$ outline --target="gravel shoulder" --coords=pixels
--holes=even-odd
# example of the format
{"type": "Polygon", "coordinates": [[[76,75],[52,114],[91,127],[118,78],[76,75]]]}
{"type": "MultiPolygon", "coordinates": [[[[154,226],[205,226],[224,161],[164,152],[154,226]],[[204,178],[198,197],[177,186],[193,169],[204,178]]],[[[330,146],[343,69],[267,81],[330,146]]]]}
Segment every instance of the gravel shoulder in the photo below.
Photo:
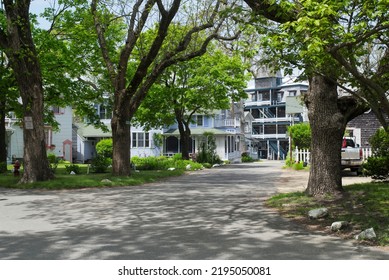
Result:
{"type": "MultiPolygon", "coordinates": [[[[298,171],[289,169],[282,169],[282,173],[279,179],[277,189],[278,193],[283,193],[300,191],[304,191],[307,186],[309,175],[309,171],[303,170],[298,171]]],[[[369,177],[365,177],[357,176],[353,173],[348,171],[343,171],[342,184],[347,185],[363,183],[368,183],[374,181],[369,177]]]]}

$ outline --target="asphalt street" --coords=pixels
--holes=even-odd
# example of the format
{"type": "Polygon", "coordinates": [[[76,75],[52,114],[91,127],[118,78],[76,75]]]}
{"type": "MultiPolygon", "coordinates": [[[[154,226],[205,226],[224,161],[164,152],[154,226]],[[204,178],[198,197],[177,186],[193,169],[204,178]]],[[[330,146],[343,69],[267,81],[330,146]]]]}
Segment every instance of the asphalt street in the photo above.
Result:
{"type": "Polygon", "coordinates": [[[291,190],[303,187],[304,183],[302,178],[292,179],[292,175],[281,169],[281,162],[265,161],[258,163],[231,165],[192,173],[157,183],[133,187],[128,187],[63,191],[22,190],[0,189],[0,259],[39,259],[43,260],[68,259],[136,259],[140,260],[161,259],[169,260],[176,259],[188,260],[209,259],[269,259],[273,260],[300,259],[389,259],[389,253],[384,251],[359,245],[351,240],[345,240],[322,233],[309,233],[299,225],[288,221],[263,206],[264,200],[270,195],[283,189],[291,190]]]}

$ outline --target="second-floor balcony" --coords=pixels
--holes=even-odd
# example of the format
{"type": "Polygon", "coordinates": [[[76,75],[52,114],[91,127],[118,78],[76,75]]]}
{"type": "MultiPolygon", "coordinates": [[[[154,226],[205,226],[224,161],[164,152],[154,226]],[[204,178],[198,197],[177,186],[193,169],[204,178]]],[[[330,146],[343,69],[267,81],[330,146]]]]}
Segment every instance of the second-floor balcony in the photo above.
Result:
{"type": "Polygon", "coordinates": [[[246,100],[244,105],[246,109],[247,108],[252,108],[268,106],[284,105],[285,103],[285,101],[283,100],[279,100],[275,99],[277,100],[256,100],[258,101],[250,100],[246,100]]]}
{"type": "Polygon", "coordinates": [[[244,105],[246,107],[259,107],[269,105],[271,105],[271,101],[269,100],[263,100],[259,101],[247,100],[244,105]]]}
{"type": "Polygon", "coordinates": [[[293,117],[295,118],[289,117],[278,117],[274,118],[254,118],[256,119],[252,122],[254,123],[258,123],[262,124],[269,123],[293,123],[293,122],[297,123],[301,121],[299,117],[293,117]]]}
{"type": "Polygon", "coordinates": [[[286,133],[282,134],[258,134],[253,131],[252,137],[256,139],[264,139],[262,140],[271,139],[288,139],[288,135],[286,133]]]}
{"type": "Polygon", "coordinates": [[[240,127],[240,122],[238,118],[228,118],[224,119],[215,119],[214,122],[214,127],[218,128],[225,127],[232,127],[237,128],[235,127],[240,127]]]}

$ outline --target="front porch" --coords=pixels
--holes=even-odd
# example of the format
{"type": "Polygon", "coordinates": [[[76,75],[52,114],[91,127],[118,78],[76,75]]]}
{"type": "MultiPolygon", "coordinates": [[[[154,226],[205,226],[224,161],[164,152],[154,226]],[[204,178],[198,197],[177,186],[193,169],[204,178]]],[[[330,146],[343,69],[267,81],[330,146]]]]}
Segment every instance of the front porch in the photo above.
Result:
{"type": "MultiPolygon", "coordinates": [[[[191,139],[188,152],[192,156],[197,153],[199,153],[199,144],[203,141],[204,133],[207,132],[211,133],[215,136],[216,144],[216,152],[222,161],[241,162],[241,155],[242,151],[241,146],[244,142],[241,141],[244,136],[239,134],[228,132],[222,130],[216,129],[211,129],[195,128],[191,130],[191,139]]],[[[180,135],[178,129],[168,131],[162,134],[163,136],[163,155],[171,157],[175,154],[182,152],[180,142],[180,135]]]]}

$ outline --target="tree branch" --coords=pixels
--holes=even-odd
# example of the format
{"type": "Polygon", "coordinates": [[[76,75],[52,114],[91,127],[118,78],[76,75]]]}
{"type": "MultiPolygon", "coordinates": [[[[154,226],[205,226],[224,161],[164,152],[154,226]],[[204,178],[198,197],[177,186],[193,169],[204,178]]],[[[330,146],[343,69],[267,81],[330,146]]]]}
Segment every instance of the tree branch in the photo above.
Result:
{"type": "Polygon", "coordinates": [[[123,89],[126,85],[125,81],[126,81],[125,77],[127,73],[128,63],[129,58],[143,29],[147,19],[150,13],[151,9],[156,2],[156,0],[150,0],[147,2],[138,22],[138,26],[135,26],[136,22],[136,17],[138,13],[143,0],[138,0],[135,4],[133,8],[133,12],[131,17],[127,35],[126,43],[120,55],[119,63],[118,72],[116,83],[118,88],[123,89]]]}
{"type": "Polygon", "coordinates": [[[256,14],[264,16],[270,20],[280,23],[285,23],[291,21],[295,21],[296,19],[296,12],[290,11],[286,11],[279,6],[280,5],[275,2],[277,1],[265,0],[244,0],[246,3],[256,14]]]}
{"type": "Polygon", "coordinates": [[[55,29],[55,23],[57,18],[64,12],[69,8],[72,6],[70,5],[64,5],[64,7],[62,9],[58,10],[56,14],[53,15],[53,18],[50,25],[49,30],[48,28],[47,33],[51,34],[50,33],[55,29]]]}
{"type": "Polygon", "coordinates": [[[343,48],[353,46],[358,45],[358,44],[366,41],[366,39],[370,38],[374,35],[379,33],[380,32],[385,30],[389,30],[389,24],[383,24],[385,25],[376,26],[376,28],[372,29],[367,32],[364,32],[362,36],[360,36],[353,41],[347,42],[341,43],[343,44],[335,45],[327,51],[331,53],[336,52],[343,48]]]}
{"type": "MultiPolygon", "coordinates": [[[[163,14],[159,24],[157,34],[146,56],[142,58],[134,75],[129,85],[126,90],[126,95],[131,97],[132,100],[138,100],[134,102],[135,107],[136,109],[144,98],[137,98],[141,95],[146,95],[143,93],[139,93],[139,87],[143,81],[144,77],[148,74],[148,70],[151,64],[153,63],[159,52],[167,35],[169,27],[180,6],[181,0],[174,0],[169,11],[167,13],[163,14]]],[[[151,84],[145,88],[147,88],[146,92],[151,86],[151,84]]],[[[153,78],[153,83],[157,77],[153,78]]]]}
{"type": "Polygon", "coordinates": [[[106,65],[110,79],[112,85],[115,87],[116,77],[116,73],[114,65],[109,55],[109,52],[107,43],[104,35],[104,31],[98,18],[97,6],[98,0],[92,0],[91,6],[91,10],[93,17],[96,32],[98,37],[98,41],[102,52],[103,59],[106,65]]]}

